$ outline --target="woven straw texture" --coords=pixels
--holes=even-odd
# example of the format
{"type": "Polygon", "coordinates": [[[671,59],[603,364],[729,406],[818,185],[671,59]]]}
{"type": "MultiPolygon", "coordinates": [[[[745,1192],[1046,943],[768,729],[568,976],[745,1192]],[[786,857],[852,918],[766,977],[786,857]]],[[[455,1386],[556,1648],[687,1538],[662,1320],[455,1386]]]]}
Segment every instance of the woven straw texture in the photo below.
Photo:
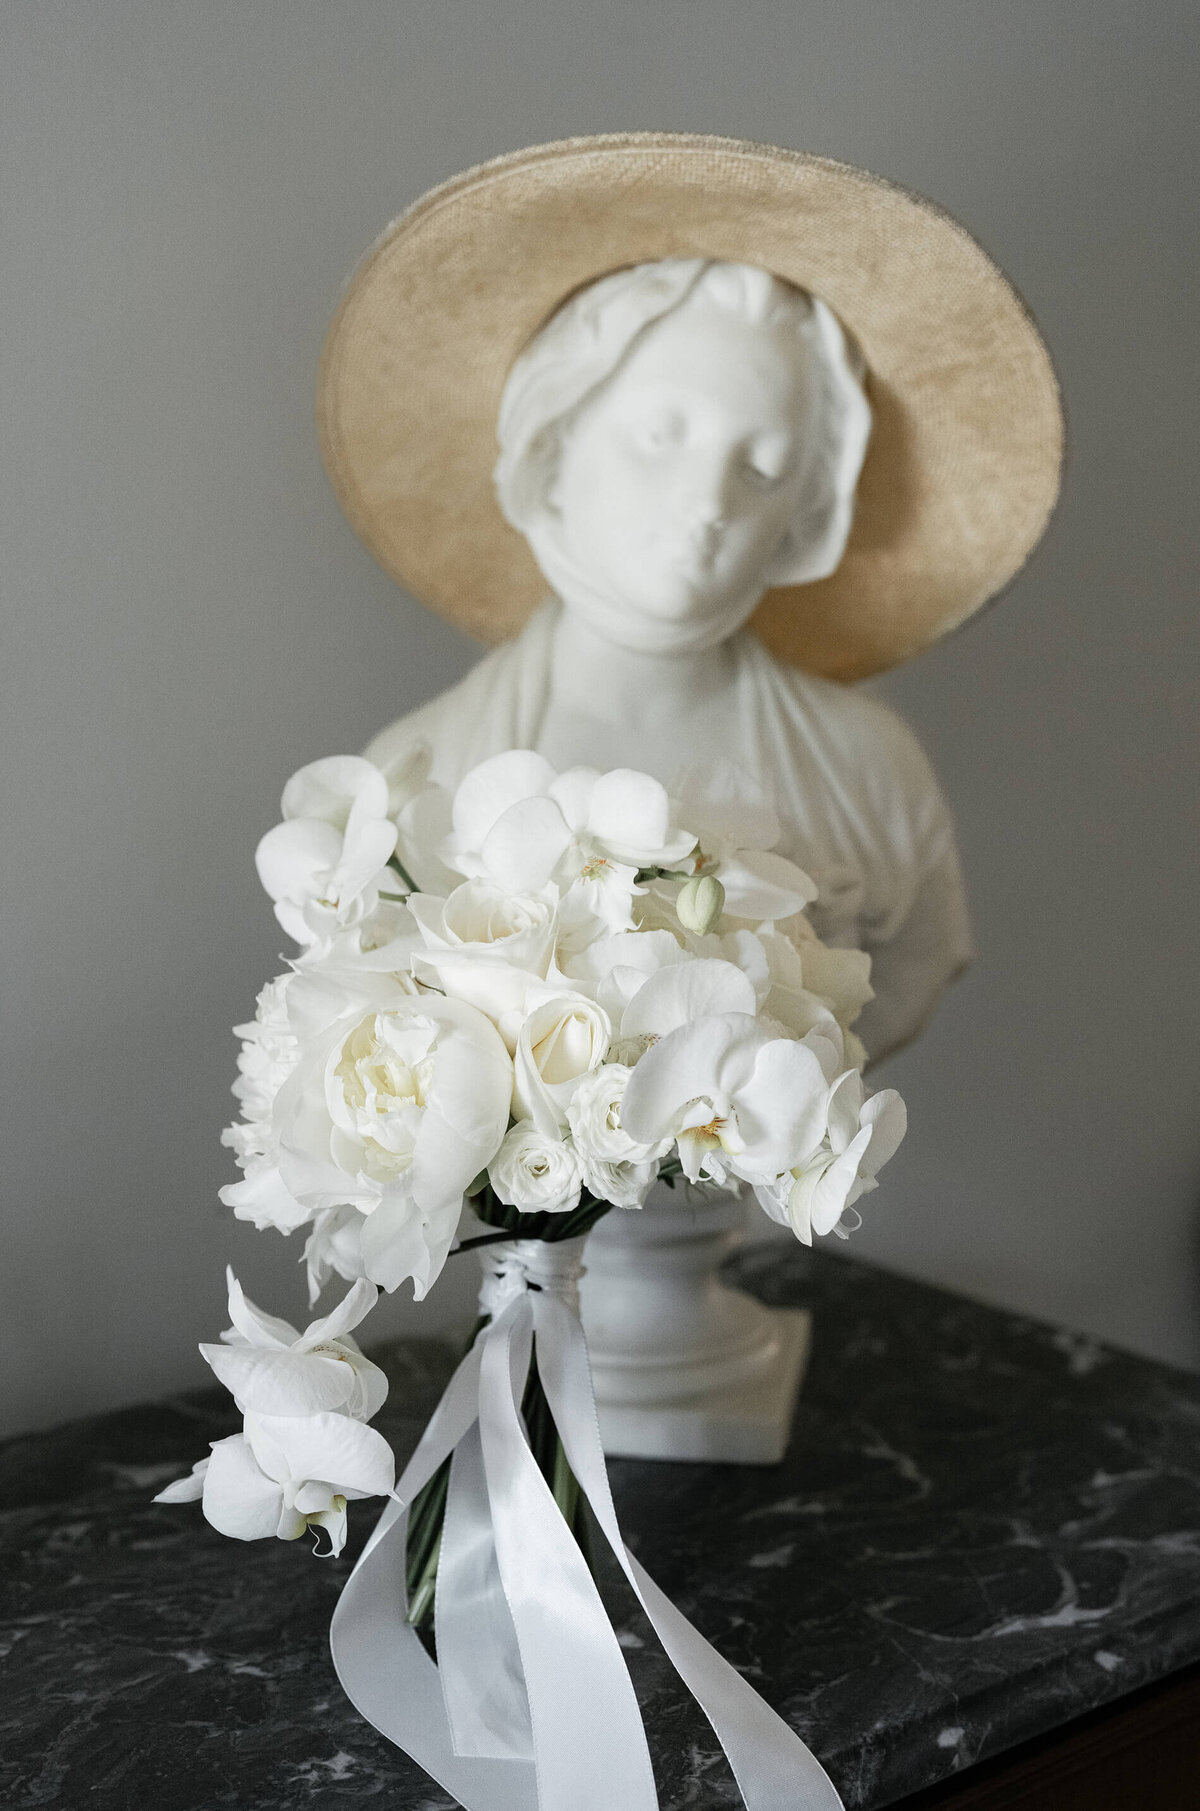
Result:
{"type": "Polygon", "coordinates": [[[569,140],[521,151],[466,172],[423,197],[384,233],[350,280],[327,338],[319,376],[318,423],[325,465],[345,513],[384,567],[420,600],[486,643],[514,635],[547,590],[524,539],[502,519],[492,487],[498,402],[513,359],[568,294],[609,271],[660,257],[703,257],[757,264],[821,297],[849,327],[865,354],[874,425],[847,553],[827,580],[769,591],[750,625],[776,655],[814,673],[849,681],[889,668],[960,624],[1009,583],[1042,535],[1057,495],[1063,435],[1058,389],[1046,349],[1022,300],[969,233],[929,202],[852,166],[772,147],[705,136],[633,134],[569,140]]]}

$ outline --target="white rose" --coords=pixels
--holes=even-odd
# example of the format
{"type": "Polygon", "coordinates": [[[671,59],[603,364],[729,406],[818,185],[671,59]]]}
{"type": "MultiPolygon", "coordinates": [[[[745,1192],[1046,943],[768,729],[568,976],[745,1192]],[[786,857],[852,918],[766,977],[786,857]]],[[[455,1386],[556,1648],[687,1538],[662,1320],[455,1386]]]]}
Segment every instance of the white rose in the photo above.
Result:
{"type": "Polygon", "coordinates": [[[566,1108],[581,1078],[604,1061],[612,1035],[611,1021],[599,1006],[582,995],[551,994],[533,1007],[522,1025],[516,1043],[514,1061],[513,1118],[530,1118],[551,1138],[566,1121],[566,1108]]]}
{"type": "Polygon", "coordinates": [[[471,1006],[436,995],[404,995],[392,988],[374,1009],[362,1007],[306,1039],[300,1063],[276,1104],[281,1174],[287,1189],[314,1214],[349,1205],[367,1217],[360,1233],[365,1275],[390,1291],[411,1276],[419,1300],[440,1272],[455,1231],[464,1190],[496,1152],[507,1126],[513,1067],[495,1027],[471,1006]]]}
{"type": "Polygon", "coordinates": [[[523,1119],[511,1128],[488,1168],[489,1179],[498,1199],[524,1213],[570,1211],[579,1205],[583,1179],[581,1160],[571,1144],[552,1134],[544,1134],[530,1119],[523,1119]]]}
{"type": "Polygon", "coordinates": [[[530,992],[544,980],[554,955],[557,926],[555,889],[547,889],[539,894],[511,894],[484,878],[464,882],[443,899],[414,894],[409,902],[424,945],[412,967],[420,979],[477,1007],[492,1019],[512,1049],[530,992]]]}

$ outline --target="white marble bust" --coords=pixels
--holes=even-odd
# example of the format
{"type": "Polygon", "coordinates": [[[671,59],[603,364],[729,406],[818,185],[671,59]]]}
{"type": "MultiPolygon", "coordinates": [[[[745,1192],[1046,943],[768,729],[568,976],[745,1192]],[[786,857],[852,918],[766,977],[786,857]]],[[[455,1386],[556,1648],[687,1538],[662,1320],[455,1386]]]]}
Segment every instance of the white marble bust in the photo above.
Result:
{"type": "Polygon", "coordinates": [[[670,259],[603,277],[563,305],[513,366],[500,410],[497,491],[505,515],[526,537],[551,590],[549,600],[515,639],[488,654],[459,684],[380,733],[365,752],[383,764],[420,738],[432,746],[435,777],[452,786],[472,764],[509,747],[534,747],[556,765],[639,766],[671,785],[687,771],[731,759],[769,795],[785,828],[780,848],[814,875],[821,897],[810,913],[825,940],[870,951],[876,992],[857,1028],[875,1060],[919,1033],[944,988],[970,958],[969,931],[951,818],[914,734],[873,696],[782,666],[744,627],[767,587],[819,579],[835,569],[845,547],[871,421],[859,357],[828,308],[755,267],[670,259]]]}

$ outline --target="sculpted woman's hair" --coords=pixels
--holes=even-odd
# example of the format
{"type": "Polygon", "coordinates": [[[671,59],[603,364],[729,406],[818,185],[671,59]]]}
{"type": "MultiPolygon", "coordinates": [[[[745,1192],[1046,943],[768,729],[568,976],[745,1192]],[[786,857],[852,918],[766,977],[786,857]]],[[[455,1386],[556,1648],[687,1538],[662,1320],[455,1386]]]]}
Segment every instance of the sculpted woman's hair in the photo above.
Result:
{"type": "Polygon", "coordinates": [[[799,583],[827,576],[839,563],[853,521],[854,497],[871,427],[871,409],[864,390],[865,366],[855,345],[825,303],[754,266],[699,260],[667,259],[612,273],[580,290],[556,311],[513,364],[502,398],[497,429],[500,453],[494,472],[498,500],[507,520],[524,534],[545,523],[562,439],[578,409],[616,372],[634,346],[655,325],[684,310],[725,313],[746,325],[793,337],[803,347],[809,383],[809,417],[805,423],[807,470],[799,505],[769,573],[770,584],[799,583]]]}

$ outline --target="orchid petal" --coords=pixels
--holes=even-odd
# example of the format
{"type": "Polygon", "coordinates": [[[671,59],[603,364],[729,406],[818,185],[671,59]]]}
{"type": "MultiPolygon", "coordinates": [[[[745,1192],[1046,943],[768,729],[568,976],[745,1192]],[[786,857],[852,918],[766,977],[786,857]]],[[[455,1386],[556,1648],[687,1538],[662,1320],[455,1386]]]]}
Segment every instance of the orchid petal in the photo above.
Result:
{"type": "Polygon", "coordinates": [[[755,1056],[768,1038],[750,1014],[728,1013],[683,1025],[653,1045],[636,1063],[622,1099],[620,1122],[628,1136],[648,1146],[675,1134],[682,1111],[695,1101],[711,1101],[715,1115],[720,1116],[726,1111],[734,1090],[753,1073],[755,1056]]]}
{"type": "Polygon", "coordinates": [[[725,911],[729,916],[758,921],[790,918],[817,897],[818,889],[810,877],[795,864],[774,852],[739,849],[728,860],[721,863],[716,872],[725,891],[725,911]]]}
{"type": "Polygon", "coordinates": [[[347,1416],[331,1413],[294,1417],[254,1414],[246,1416],[246,1439],[266,1472],[282,1467],[282,1478],[298,1483],[318,1481],[328,1483],[338,1494],[354,1497],[389,1494],[394,1482],[394,1456],[388,1443],[377,1430],[347,1416]]]}
{"type": "Polygon", "coordinates": [[[668,965],[653,972],[626,1007],[621,1023],[622,1036],[664,1036],[697,1019],[728,1013],[754,1015],[758,1006],[752,981],[735,965],[716,958],[700,958],[668,965]]]}
{"type": "Polygon", "coordinates": [[[480,763],[467,774],[455,792],[452,807],[452,822],[455,841],[461,848],[478,850],[499,817],[519,801],[546,795],[555,779],[555,771],[543,757],[529,750],[510,750],[480,763]]]}
{"type": "Polygon", "coordinates": [[[269,1315],[247,1299],[230,1265],[226,1267],[228,1310],[233,1329],[251,1346],[261,1348],[290,1348],[300,1336],[295,1327],[283,1319],[269,1315]]]}
{"type": "Polygon", "coordinates": [[[485,870],[497,883],[511,892],[521,893],[535,891],[545,886],[572,840],[572,836],[559,808],[551,799],[539,797],[522,800],[514,804],[495,821],[482,843],[481,854],[485,870]]]}
{"type": "Polygon", "coordinates": [[[310,1324],[300,1338],[301,1350],[307,1350],[318,1344],[327,1343],[339,1339],[361,1323],[373,1309],[378,1299],[378,1290],[365,1279],[358,1279],[340,1302],[327,1316],[310,1324]]]}
{"type": "Polygon", "coordinates": [[[266,1475],[260,1466],[245,1434],[238,1434],[214,1443],[203,1489],[203,1513],[211,1525],[219,1532],[236,1539],[249,1540],[276,1536],[284,1496],[279,1482],[266,1475]]]}
{"type": "Polygon", "coordinates": [[[268,1350],[256,1347],[201,1344],[200,1351],[221,1383],[230,1391],[242,1411],[287,1416],[302,1416],[324,1411],[345,1410],[356,1388],[355,1371],[347,1359],[301,1352],[268,1350]]]}
{"type": "Polygon", "coordinates": [[[300,769],[289,780],[283,792],[281,805],[284,819],[319,819],[343,831],[352,811],[357,807],[372,817],[387,817],[389,807],[388,784],[380,770],[372,763],[359,756],[335,756],[319,760],[300,769]]]}
{"type": "Polygon", "coordinates": [[[189,1475],[174,1481],[154,1496],[152,1500],[157,1503],[179,1503],[196,1500],[202,1496],[205,1478],[210,1462],[209,1454],[194,1464],[192,1471],[189,1475]]]}
{"type": "Polygon", "coordinates": [[[871,1096],[864,1104],[861,1117],[863,1125],[871,1127],[871,1140],[866,1159],[860,1166],[860,1172],[866,1179],[873,1179],[886,1162],[894,1155],[907,1131],[907,1111],[904,1101],[896,1090],[884,1089],[871,1096]]]}
{"type": "Polygon", "coordinates": [[[315,819],[302,819],[277,825],[263,836],[257,847],[255,858],[258,875],[265,891],[275,901],[296,900],[315,895],[318,876],[333,870],[342,855],[343,839],[337,828],[315,819]]]}

